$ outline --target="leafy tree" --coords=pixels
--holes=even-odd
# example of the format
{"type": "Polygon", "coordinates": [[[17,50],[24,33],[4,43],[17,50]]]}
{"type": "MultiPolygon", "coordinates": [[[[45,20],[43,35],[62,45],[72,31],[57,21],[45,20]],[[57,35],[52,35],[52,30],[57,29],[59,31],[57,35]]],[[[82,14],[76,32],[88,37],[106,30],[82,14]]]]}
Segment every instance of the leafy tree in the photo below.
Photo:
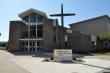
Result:
{"type": "Polygon", "coordinates": [[[110,41],[110,32],[102,32],[100,36],[100,40],[104,43],[106,44],[106,48],[109,48],[110,46],[109,47],[110,41]]]}
{"type": "Polygon", "coordinates": [[[104,42],[110,42],[110,32],[103,32],[102,34],[101,32],[100,39],[104,42]]]}
{"type": "Polygon", "coordinates": [[[7,42],[0,42],[0,46],[3,47],[7,47],[7,42]]]}

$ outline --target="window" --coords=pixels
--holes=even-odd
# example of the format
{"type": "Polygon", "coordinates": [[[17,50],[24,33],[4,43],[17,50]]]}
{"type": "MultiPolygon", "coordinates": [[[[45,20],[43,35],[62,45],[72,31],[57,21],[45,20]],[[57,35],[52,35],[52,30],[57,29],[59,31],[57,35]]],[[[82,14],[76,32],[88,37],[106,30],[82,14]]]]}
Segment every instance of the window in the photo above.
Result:
{"type": "Polygon", "coordinates": [[[43,46],[43,42],[41,41],[37,41],[37,46],[43,46]]]}
{"type": "Polygon", "coordinates": [[[26,21],[24,22],[29,22],[29,16],[24,17],[22,20],[26,21]]]}
{"type": "Polygon", "coordinates": [[[33,47],[35,46],[35,41],[30,41],[30,46],[33,47]]]}
{"type": "Polygon", "coordinates": [[[37,36],[38,38],[42,38],[43,36],[43,31],[41,30],[37,30],[37,36]]]}
{"type": "Polygon", "coordinates": [[[38,16],[37,21],[39,23],[43,22],[44,18],[43,16],[38,16]]]}
{"type": "Polygon", "coordinates": [[[30,27],[30,37],[32,38],[36,38],[36,26],[34,25],[30,27]]]}
{"type": "Polygon", "coordinates": [[[37,25],[37,29],[43,29],[43,26],[41,25],[37,25]]]}
{"type": "Polygon", "coordinates": [[[30,17],[30,21],[31,23],[35,23],[36,21],[36,15],[31,15],[30,17]]]}
{"type": "Polygon", "coordinates": [[[43,36],[43,26],[41,25],[37,25],[37,36],[38,38],[42,38],[43,36]]]}

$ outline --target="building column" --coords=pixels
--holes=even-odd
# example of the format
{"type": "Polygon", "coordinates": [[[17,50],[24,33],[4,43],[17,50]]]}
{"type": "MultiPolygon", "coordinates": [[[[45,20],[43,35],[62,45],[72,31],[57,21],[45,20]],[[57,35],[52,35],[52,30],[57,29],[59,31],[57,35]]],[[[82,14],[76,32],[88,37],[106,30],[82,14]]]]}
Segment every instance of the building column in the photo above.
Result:
{"type": "MultiPolygon", "coordinates": [[[[30,27],[31,23],[30,20],[30,16],[29,14],[29,18],[28,27],[28,39],[30,39],[30,27]]],[[[28,41],[28,51],[30,51],[30,43],[29,45],[30,41],[28,41]]]]}
{"type": "Polygon", "coordinates": [[[28,51],[30,51],[30,42],[28,40],[28,51]]]}
{"type": "Polygon", "coordinates": [[[35,51],[39,51],[37,49],[37,40],[35,43],[36,48],[35,51]]]}
{"type": "MultiPolygon", "coordinates": [[[[37,38],[37,15],[36,18],[36,23],[35,21],[36,29],[36,40],[37,38]]],[[[36,42],[36,52],[37,50],[37,40],[36,42]]]]}

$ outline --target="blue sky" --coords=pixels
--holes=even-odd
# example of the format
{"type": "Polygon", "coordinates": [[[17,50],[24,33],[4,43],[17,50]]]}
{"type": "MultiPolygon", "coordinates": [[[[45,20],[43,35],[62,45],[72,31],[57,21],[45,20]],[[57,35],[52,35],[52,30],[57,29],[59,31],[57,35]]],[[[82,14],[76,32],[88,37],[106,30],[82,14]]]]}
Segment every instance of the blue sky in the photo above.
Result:
{"type": "MultiPolygon", "coordinates": [[[[93,18],[99,16],[106,15],[110,16],[110,0],[1,0],[0,3],[0,31],[2,35],[0,37],[0,41],[8,41],[9,33],[9,22],[13,20],[19,20],[18,14],[30,8],[33,8],[44,12],[47,13],[47,14],[49,18],[49,14],[59,13],[60,11],[60,6],[62,2],[64,5],[64,12],[67,13],[76,13],[76,15],[74,16],[69,17],[65,17],[65,26],[69,27],[68,26],[68,24],[77,22],[88,19],[93,18]]],[[[59,22],[60,24],[60,20],[59,18],[59,22]]],[[[52,16],[51,18],[53,18],[52,16]]]]}

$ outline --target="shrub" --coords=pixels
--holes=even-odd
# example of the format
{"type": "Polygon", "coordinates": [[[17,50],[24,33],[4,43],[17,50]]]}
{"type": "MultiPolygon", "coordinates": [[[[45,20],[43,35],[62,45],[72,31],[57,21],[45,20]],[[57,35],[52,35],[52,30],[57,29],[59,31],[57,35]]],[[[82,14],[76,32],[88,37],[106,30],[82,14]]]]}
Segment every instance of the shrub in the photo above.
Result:
{"type": "Polygon", "coordinates": [[[50,60],[54,60],[53,56],[52,58],[51,56],[50,60]]]}
{"type": "Polygon", "coordinates": [[[47,58],[42,61],[44,62],[49,62],[49,59],[47,58]]]}
{"type": "Polygon", "coordinates": [[[74,56],[73,59],[74,60],[76,61],[76,58],[74,56]]]}

